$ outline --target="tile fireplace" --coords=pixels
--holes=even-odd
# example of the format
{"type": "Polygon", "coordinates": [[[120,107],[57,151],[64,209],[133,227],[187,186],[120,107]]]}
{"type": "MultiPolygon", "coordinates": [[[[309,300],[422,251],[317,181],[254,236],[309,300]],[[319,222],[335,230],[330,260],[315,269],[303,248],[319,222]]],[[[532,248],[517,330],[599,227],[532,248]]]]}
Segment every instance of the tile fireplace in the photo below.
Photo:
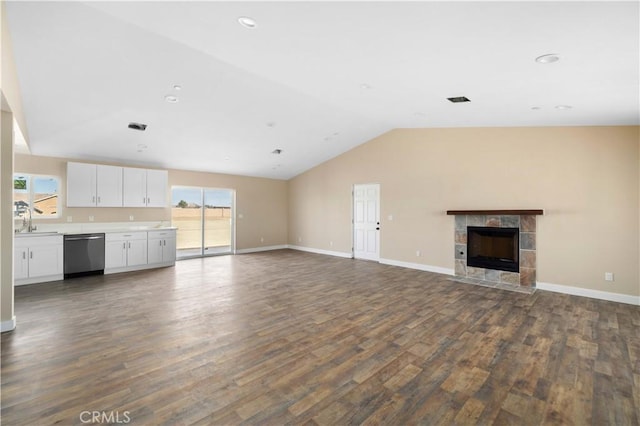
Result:
{"type": "Polygon", "coordinates": [[[455,277],[473,279],[495,284],[532,288],[536,286],[536,217],[543,214],[543,210],[451,210],[446,213],[455,216],[455,277]]]}

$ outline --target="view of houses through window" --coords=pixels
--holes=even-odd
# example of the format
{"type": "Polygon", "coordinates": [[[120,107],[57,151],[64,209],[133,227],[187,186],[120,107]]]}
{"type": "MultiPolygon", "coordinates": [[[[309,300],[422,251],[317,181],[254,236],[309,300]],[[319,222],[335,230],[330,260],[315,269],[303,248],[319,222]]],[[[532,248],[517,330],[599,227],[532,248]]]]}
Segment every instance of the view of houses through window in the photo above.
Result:
{"type": "Polygon", "coordinates": [[[177,258],[182,258],[231,253],[233,242],[233,206],[235,191],[230,189],[221,189],[186,187],[172,187],[172,226],[177,227],[177,258]]]}
{"type": "Polygon", "coordinates": [[[58,177],[37,175],[21,174],[14,174],[14,218],[28,218],[30,213],[33,218],[54,218],[59,217],[59,194],[60,180],[58,177]]]}

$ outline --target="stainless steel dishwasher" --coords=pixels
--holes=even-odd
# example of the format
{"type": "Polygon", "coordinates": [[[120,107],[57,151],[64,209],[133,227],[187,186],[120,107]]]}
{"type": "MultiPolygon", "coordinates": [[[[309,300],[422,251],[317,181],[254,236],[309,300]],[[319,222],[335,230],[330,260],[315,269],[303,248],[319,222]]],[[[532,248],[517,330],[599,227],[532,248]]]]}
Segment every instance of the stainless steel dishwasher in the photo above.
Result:
{"type": "Polygon", "coordinates": [[[73,234],[64,236],[64,278],[69,278],[82,275],[103,274],[105,262],[105,233],[92,233],[90,234],[73,234]]]}

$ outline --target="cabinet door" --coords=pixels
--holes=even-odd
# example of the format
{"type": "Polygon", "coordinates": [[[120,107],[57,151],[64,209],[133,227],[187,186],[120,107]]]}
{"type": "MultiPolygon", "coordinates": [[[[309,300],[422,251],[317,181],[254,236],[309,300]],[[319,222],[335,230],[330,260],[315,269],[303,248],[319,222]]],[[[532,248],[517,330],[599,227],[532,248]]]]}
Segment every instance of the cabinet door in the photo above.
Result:
{"type": "Polygon", "coordinates": [[[55,245],[31,246],[29,250],[29,276],[30,278],[42,276],[55,275],[63,273],[63,248],[62,244],[57,244],[55,245]]]}
{"type": "Polygon", "coordinates": [[[134,240],[127,241],[127,266],[146,265],[147,263],[147,239],[134,240]]]}
{"type": "Polygon", "coordinates": [[[98,207],[123,207],[123,174],[122,167],[101,165],[97,165],[96,174],[96,183],[97,187],[96,198],[96,203],[98,207]]]}
{"type": "Polygon", "coordinates": [[[145,169],[133,168],[123,168],[123,207],[145,207],[147,199],[147,175],[145,169]]]}
{"type": "Polygon", "coordinates": [[[163,246],[164,240],[161,238],[151,238],[151,236],[148,240],[148,263],[151,264],[159,263],[163,262],[163,246]]]}
{"type": "Polygon", "coordinates": [[[147,207],[167,207],[167,198],[168,172],[165,170],[147,170],[147,207]]]}
{"type": "Polygon", "coordinates": [[[127,254],[126,248],[127,242],[124,240],[115,240],[111,241],[105,241],[105,269],[118,268],[126,266],[126,252],[127,254]]]}
{"type": "Polygon", "coordinates": [[[19,247],[14,249],[14,280],[28,278],[28,265],[29,267],[28,258],[28,249],[23,247],[19,247]]]}
{"type": "Polygon", "coordinates": [[[67,193],[66,195],[68,207],[96,207],[96,165],[90,164],[67,162],[67,193]]]}
{"type": "Polygon", "coordinates": [[[163,262],[175,262],[176,258],[176,240],[175,235],[174,237],[163,240],[163,262]]]}

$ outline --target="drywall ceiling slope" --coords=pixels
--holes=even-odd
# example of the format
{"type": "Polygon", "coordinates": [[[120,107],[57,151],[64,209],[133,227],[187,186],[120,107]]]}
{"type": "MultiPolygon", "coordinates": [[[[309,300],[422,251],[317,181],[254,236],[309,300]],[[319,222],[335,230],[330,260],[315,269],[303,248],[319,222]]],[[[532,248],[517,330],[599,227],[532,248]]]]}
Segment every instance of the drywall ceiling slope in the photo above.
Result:
{"type": "Polygon", "coordinates": [[[38,154],[287,179],[396,127],[557,126],[566,125],[639,125],[639,11],[638,2],[520,2],[96,2],[14,2],[6,5],[22,93],[32,153],[38,154]],[[561,61],[549,64],[535,63],[536,56],[557,53],[561,61]],[[258,23],[255,29],[243,28],[236,20],[247,15],[258,23]],[[130,121],[149,124],[145,133],[126,128],[130,121]],[[472,102],[452,105],[446,97],[467,96],[472,102]],[[166,103],[165,95],[177,96],[178,103],[166,103]]]}

